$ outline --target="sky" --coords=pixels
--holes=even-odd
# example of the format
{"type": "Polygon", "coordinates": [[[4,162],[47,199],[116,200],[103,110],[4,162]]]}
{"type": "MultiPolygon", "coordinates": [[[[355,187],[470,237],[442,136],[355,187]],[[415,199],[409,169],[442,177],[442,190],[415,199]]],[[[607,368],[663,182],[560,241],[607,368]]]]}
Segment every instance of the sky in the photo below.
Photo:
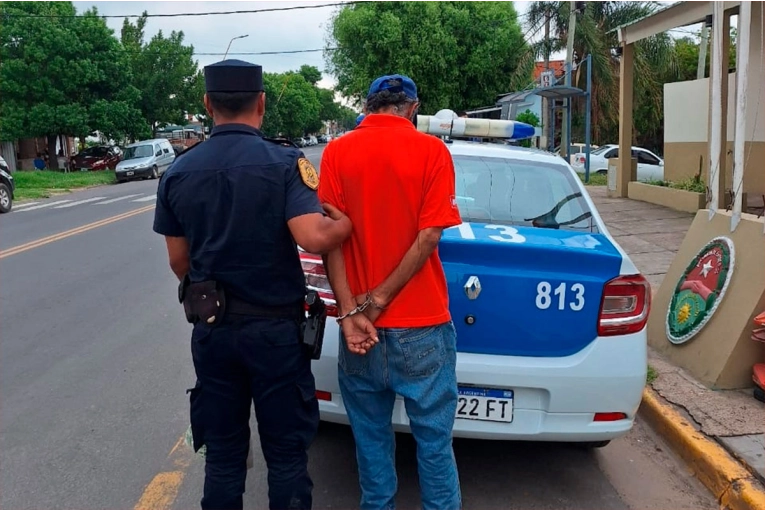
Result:
{"type": "MultiPolygon", "coordinates": [[[[281,72],[298,69],[303,64],[317,66],[325,75],[319,86],[331,88],[336,81],[324,71],[325,65],[322,52],[274,55],[234,55],[238,53],[317,49],[326,47],[326,34],[331,18],[337,7],[323,7],[312,9],[245,14],[159,18],[148,18],[145,34],[147,41],[160,30],[167,34],[174,30],[183,30],[187,44],[194,45],[195,53],[216,53],[220,55],[195,55],[200,67],[221,60],[232,37],[243,35],[249,36],[232,42],[229,57],[238,58],[262,65],[267,72],[281,72]]],[[[90,1],[73,1],[79,13],[95,5],[101,15],[139,15],[145,10],[153,14],[246,10],[337,3],[338,0],[320,0],[312,2],[302,1],[90,1]]],[[[108,24],[118,37],[124,18],[107,18],[108,24]]],[[[514,2],[519,12],[525,10],[530,2],[514,2]]]]}
{"type": "MultiPolygon", "coordinates": [[[[247,53],[323,49],[326,45],[326,35],[331,18],[337,7],[322,7],[309,9],[243,14],[149,18],[144,35],[147,41],[160,30],[167,34],[174,30],[183,30],[187,44],[193,44],[199,67],[221,60],[232,37],[243,35],[248,37],[232,41],[229,58],[238,58],[262,65],[267,72],[281,72],[298,69],[302,64],[317,66],[325,74],[319,86],[331,88],[336,81],[326,72],[322,51],[291,54],[269,55],[235,55],[239,53],[247,53]],[[203,55],[210,52],[216,55],[203,55]]],[[[318,0],[313,2],[301,1],[77,1],[73,2],[79,13],[95,5],[101,15],[120,17],[106,19],[108,24],[119,37],[124,15],[140,15],[144,10],[151,14],[190,13],[294,7],[335,3],[339,0],[318,0]]],[[[515,5],[521,19],[531,2],[518,0],[515,5]]],[[[553,59],[563,58],[564,54],[552,55],[553,59]]],[[[675,2],[659,2],[665,4],[670,4],[675,2]]]]}

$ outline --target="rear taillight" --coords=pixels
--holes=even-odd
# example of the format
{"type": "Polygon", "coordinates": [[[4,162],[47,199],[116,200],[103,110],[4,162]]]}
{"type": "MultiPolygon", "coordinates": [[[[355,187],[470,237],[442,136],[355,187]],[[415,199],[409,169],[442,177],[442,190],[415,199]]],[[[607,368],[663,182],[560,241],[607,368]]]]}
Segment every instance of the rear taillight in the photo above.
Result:
{"type": "Polygon", "coordinates": [[[622,420],[627,418],[626,414],[622,412],[605,412],[603,413],[595,413],[593,421],[598,422],[609,422],[622,420]]]}
{"type": "Polygon", "coordinates": [[[317,399],[320,400],[327,401],[331,401],[332,399],[332,395],[331,393],[326,391],[316,390],[315,394],[317,399]]]}
{"type": "Polygon", "coordinates": [[[334,294],[330,286],[321,257],[301,251],[300,256],[301,264],[306,280],[307,289],[316,291],[325,303],[327,307],[327,315],[337,317],[337,308],[334,294]]]}
{"type": "Polygon", "coordinates": [[[651,294],[649,282],[641,275],[620,276],[605,284],[599,315],[598,336],[611,336],[628,334],[641,331],[645,326],[649,315],[651,294]]]}

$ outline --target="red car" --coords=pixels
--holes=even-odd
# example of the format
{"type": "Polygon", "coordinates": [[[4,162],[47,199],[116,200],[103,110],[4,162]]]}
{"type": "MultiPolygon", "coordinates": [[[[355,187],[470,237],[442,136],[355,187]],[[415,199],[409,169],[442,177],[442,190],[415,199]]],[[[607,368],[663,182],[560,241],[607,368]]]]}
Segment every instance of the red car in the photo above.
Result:
{"type": "Polygon", "coordinates": [[[72,170],[90,170],[94,171],[110,169],[114,169],[122,158],[122,152],[118,147],[110,146],[97,146],[88,148],[80,152],[71,159],[71,166],[72,170]]]}

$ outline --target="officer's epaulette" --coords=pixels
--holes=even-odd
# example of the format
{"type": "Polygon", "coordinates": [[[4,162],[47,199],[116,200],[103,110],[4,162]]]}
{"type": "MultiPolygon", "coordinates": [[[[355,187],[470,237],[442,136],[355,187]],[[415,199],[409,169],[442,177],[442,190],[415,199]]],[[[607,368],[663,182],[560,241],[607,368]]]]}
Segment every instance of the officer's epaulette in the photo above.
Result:
{"type": "Polygon", "coordinates": [[[299,147],[290,140],[285,138],[277,138],[263,137],[264,140],[281,145],[286,147],[299,148],[299,147]]]}

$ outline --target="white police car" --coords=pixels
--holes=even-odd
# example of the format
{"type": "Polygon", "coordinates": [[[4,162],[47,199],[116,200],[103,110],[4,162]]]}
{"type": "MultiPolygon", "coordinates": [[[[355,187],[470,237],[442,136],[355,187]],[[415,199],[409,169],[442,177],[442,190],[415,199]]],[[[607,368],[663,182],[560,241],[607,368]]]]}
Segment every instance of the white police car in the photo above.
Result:
{"type": "MultiPolygon", "coordinates": [[[[457,332],[457,374],[460,394],[453,436],[483,439],[579,442],[597,448],[628,432],[633,425],[646,379],[647,359],[646,325],[650,304],[650,285],[609,233],[577,174],[564,160],[550,153],[504,145],[454,141],[448,144],[455,165],[457,199],[464,223],[444,231],[439,249],[449,287],[450,309],[457,332]]],[[[322,358],[313,365],[322,420],[348,424],[337,376],[338,326],[330,317],[327,323],[322,358]]],[[[317,290],[329,305],[335,303],[319,257],[300,253],[309,287],[317,290]]],[[[496,136],[496,129],[514,130],[511,122],[458,119],[476,127],[494,125],[480,134],[472,129],[460,129],[458,135],[496,136]]],[[[431,117],[418,121],[418,129],[435,134],[456,133],[456,125],[445,127],[442,120],[431,117]]],[[[408,431],[408,421],[402,398],[397,401],[393,414],[393,425],[397,431],[408,431]]]]}

